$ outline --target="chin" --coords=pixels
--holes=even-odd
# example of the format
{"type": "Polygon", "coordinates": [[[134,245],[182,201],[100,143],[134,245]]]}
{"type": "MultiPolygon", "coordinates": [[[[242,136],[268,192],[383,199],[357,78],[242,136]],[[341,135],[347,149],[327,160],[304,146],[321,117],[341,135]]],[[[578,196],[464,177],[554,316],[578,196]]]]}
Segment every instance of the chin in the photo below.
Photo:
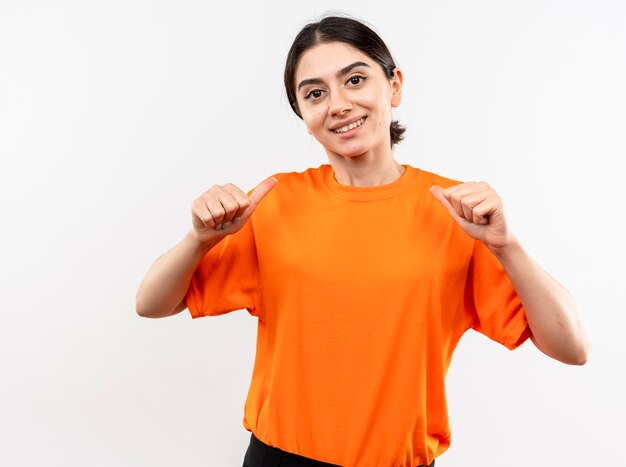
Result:
{"type": "Polygon", "coordinates": [[[360,156],[366,153],[370,149],[367,147],[360,146],[352,148],[339,148],[333,151],[336,154],[348,158],[355,158],[360,156]]]}

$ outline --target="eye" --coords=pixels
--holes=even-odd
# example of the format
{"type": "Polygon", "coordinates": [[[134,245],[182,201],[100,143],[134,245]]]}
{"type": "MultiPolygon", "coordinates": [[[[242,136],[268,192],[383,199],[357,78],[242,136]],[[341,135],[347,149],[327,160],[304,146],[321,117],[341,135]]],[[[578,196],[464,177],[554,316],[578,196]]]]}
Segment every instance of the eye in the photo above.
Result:
{"type": "Polygon", "coordinates": [[[322,90],[318,89],[313,89],[306,94],[304,98],[305,100],[309,100],[311,99],[316,100],[320,98],[322,96],[323,92],[322,90]]]}
{"type": "Polygon", "coordinates": [[[354,86],[356,86],[363,83],[366,79],[366,77],[359,75],[353,75],[355,76],[351,76],[348,80],[348,83],[354,86]]]}

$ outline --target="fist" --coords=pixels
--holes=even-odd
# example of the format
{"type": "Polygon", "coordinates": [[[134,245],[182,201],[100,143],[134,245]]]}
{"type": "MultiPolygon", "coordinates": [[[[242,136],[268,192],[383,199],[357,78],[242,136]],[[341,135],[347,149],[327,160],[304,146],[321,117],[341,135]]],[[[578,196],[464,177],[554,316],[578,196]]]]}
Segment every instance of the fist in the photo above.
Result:
{"type": "Polygon", "coordinates": [[[274,177],[269,177],[260,183],[249,196],[234,184],[230,183],[223,185],[214,185],[192,203],[192,221],[193,231],[200,242],[206,242],[218,239],[234,233],[241,229],[259,203],[273,188],[277,181],[274,177]]]}
{"type": "Polygon", "coordinates": [[[505,219],[502,200],[491,186],[485,182],[467,182],[444,189],[438,186],[433,186],[430,193],[444,206],[459,225],[468,235],[483,242],[487,247],[493,251],[504,248],[512,241],[512,236],[508,230],[505,219]]]}

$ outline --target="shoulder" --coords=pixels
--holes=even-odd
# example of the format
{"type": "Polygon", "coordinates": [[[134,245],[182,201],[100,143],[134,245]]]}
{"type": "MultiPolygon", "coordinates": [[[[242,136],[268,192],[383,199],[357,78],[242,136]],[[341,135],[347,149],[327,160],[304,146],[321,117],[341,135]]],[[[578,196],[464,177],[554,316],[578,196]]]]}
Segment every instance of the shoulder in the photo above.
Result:
{"type": "Polygon", "coordinates": [[[278,181],[275,185],[259,205],[255,214],[258,212],[257,216],[268,214],[273,216],[277,212],[286,213],[300,210],[308,202],[315,202],[317,193],[321,192],[324,166],[314,168],[309,168],[302,171],[282,172],[274,173],[272,176],[278,181]]]}
{"type": "Polygon", "coordinates": [[[279,198],[292,197],[296,194],[299,196],[303,196],[310,192],[317,192],[322,187],[325,168],[325,164],[315,168],[308,168],[302,171],[282,172],[272,174],[278,181],[271,193],[269,194],[279,198]]]}
{"type": "Polygon", "coordinates": [[[283,184],[308,184],[313,182],[321,178],[325,169],[325,165],[321,165],[316,168],[308,168],[302,171],[282,172],[276,173],[272,175],[280,182],[286,182],[283,184]]]}
{"type": "Polygon", "coordinates": [[[448,187],[460,184],[462,181],[446,177],[435,173],[420,169],[421,174],[425,181],[431,186],[435,185],[440,186],[444,188],[448,188],[448,187]]]}

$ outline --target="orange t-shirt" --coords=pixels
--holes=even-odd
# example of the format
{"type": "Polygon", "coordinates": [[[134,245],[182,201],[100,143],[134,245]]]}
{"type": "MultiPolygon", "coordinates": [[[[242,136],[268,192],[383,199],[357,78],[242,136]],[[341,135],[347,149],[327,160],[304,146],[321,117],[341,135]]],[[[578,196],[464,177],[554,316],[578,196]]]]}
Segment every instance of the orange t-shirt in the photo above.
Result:
{"type": "Polygon", "coordinates": [[[387,185],[368,187],[343,186],[335,180],[332,166],[327,164],[304,172],[277,174],[278,183],[239,232],[224,239],[205,256],[195,274],[185,300],[193,317],[217,315],[244,308],[258,318],[257,352],[251,384],[245,406],[244,427],[268,445],[317,460],[348,467],[412,467],[426,465],[448,448],[450,439],[444,380],[454,349],[466,330],[473,328],[513,350],[530,335],[523,307],[500,263],[482,243],[467,236],[428,190],[433,185],[450,186],[458,182],[409,166],[401,177],[387,185]]]}

